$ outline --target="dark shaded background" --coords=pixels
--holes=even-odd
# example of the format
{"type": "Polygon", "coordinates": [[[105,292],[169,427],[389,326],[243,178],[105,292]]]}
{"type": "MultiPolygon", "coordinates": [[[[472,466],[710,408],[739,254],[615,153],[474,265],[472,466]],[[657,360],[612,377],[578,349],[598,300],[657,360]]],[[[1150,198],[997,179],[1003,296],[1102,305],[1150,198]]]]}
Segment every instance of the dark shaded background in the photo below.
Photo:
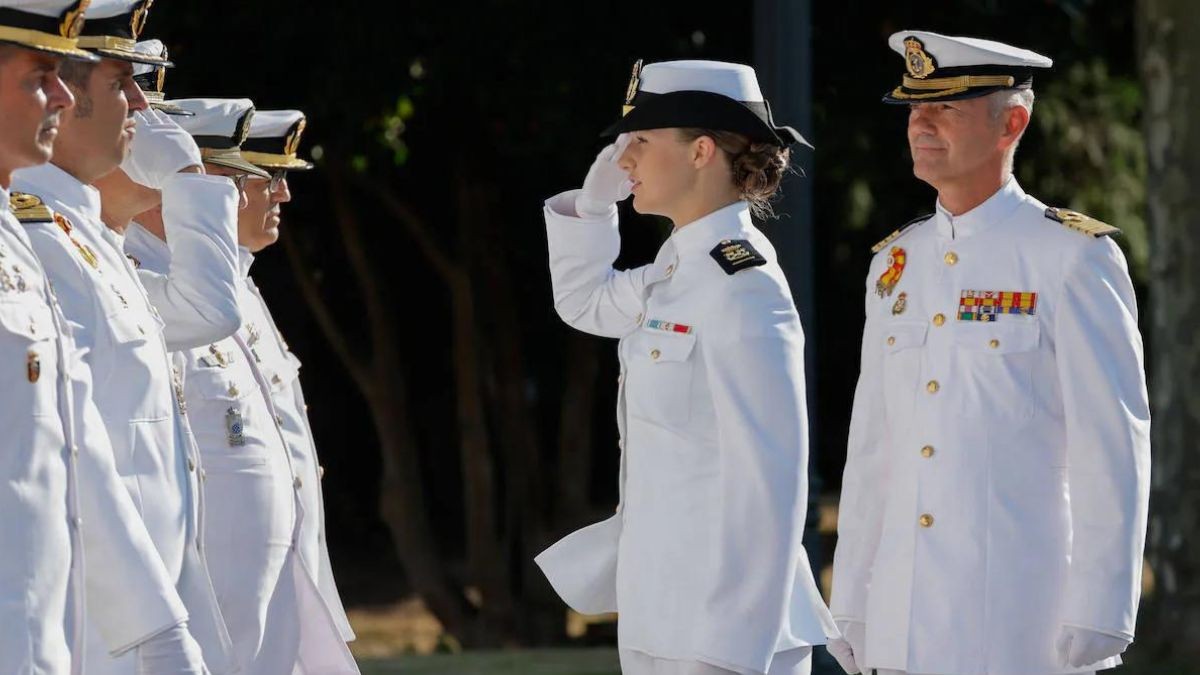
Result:
{"type": "MultiPolygon", "coordinates": [[[[569,3],[525,0],[313,4],[268,0],[245,3],[170,1],[155,4],[145,37],[161,36],[178,66],[167,78],[167,96],[251,97],[261,109],[301,108],[309,117],[301,154],[320,156],[316,172],[289,175],[294,200],[284,211],[284,227],[305,255],[298,269],[279,246],[262,253],[253,270],[290,345],[304,363],[302,375],[323,465],[328,535],[343,597],[350,606],[393,602],[411,590],[379,510],[380,445],[365,401],[318,327],[295,284],[295,272],[318,280],[355,352],[371,350],[360,288],[351,276],[331,195],[331,175],[364,176],[383,184],[427,222],[443,251],[471,259],[481,302],[489,301],[489,269],[499,269],[511,285],[511,305],[481,307],[479,351],[488,352],[496,317],[516,319],[523,353],[526,397],[547,462],[555,456],[569,330],[552,314],[541,200],[579,184],[601,143],[596,134],[619,113],[632,61],[695,58],[753,61],[752,2],[697,1],[569,3]],[[462,183],[488,192],[488,216],[478,229],[459,229],[462,183]]],[[[1016,163],[1024,188],[1049,204],[1072,207],[1123,227],[1136,274],[1146,263],[1142,183],[1145,170],[1138,129],[1141,100],[1135,69],[1132,3],[1113,0],[908,2],[812,1],[813,128],[800,129],[818,149],[794,155],[812,183],[818,323],[808,337],[819,362],[815,408],[821,432],[813,447],[825,494],[837,495],[862,325],[862,291],[871,245],[905,221],[932,210],[934,192],[911,177],[904,133],[906,110],[882,105],[879,96],[899,82],[903,61],[884,42],[894,30],[918,28],[1008,41],[1053,56],[1057,67],[1036,79],[1040,102],[1016,163]]],[[[375,195],[352,187],[346,192],[370,239],[369,255],[401,331],[397,347],[411,392],[407,407],[419,447],[428,508],[443,559],[470,585],[462,566],[464,508],[449,294],[430,263],[375,195]]],[[[614,344],[588,338],[599,364],[592,436],[596,450],[589,495],[598,514],[615,503],[614,344]]],[[[622,210],[623,266],[649,262],[662,238],[663,225],[622,210]]],[[[766,228],[803,227],[785,214],[766,228]]],[[[581,514],[567,518],[578,526],[589,519],[581,514]]],[[[498,459],[500,471],[522,470],[498,459]]],[[[537,538],[565,533],[557,526],[537,538]]],[[[479,387],[494,388],[485,372],[479,387]]]]}

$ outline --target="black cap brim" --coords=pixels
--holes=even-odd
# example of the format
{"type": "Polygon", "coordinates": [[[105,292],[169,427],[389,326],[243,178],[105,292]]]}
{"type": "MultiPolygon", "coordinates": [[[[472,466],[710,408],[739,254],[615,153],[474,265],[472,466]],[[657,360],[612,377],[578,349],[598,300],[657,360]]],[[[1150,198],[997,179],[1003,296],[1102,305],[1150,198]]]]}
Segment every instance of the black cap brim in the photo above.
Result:
{"type": "Polygon", "coordinates": [[[626,132],[662,128],[702,128],[740,133],[754,141],[772,143],[784,148],[796,142],[812,147],[797,130],[788,126],[777,126],[773,124],[769,106],[766,102],[743,102],[715,93],[703,91],[678,91],[662,94],[639,92],[628,112],[602,132],[601,137],[612,137],[626,132]]]}

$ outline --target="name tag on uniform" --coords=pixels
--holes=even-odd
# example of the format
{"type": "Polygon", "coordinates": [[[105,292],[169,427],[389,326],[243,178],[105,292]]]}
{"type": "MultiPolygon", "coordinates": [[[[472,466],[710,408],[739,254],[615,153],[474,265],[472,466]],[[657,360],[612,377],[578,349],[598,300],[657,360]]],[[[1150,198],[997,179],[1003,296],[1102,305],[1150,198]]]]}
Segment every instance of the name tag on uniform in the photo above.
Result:
{"type": "Polygon", "coordinates": [[[650,329],[674,333],[689,334],[693,331],[692,327],[684,324],[669,322],[657,319],[650,319],[644,325],[650,329]]]}
{"type": "Polygon", "coordinates": [[[958,321],[995,321],[999,315],[1036,315],[1038,293],[1023,291],[1002,291],[962,290],[960,296],[958,321]]]}

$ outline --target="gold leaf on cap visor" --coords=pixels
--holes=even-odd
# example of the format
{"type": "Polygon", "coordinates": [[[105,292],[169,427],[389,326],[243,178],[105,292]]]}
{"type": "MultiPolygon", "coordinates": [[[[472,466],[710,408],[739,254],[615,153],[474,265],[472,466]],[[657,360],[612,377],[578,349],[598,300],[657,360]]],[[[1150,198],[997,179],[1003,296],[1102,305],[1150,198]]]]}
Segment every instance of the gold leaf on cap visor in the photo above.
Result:
{"type": "Polygon", "coordinates": [[[69,39],[76,39],[81,31],[85,20],[84,13],[90,4],[91,0],[80,0],[67,8],[62,15],[59,30],[62,37],[69,39]]]}

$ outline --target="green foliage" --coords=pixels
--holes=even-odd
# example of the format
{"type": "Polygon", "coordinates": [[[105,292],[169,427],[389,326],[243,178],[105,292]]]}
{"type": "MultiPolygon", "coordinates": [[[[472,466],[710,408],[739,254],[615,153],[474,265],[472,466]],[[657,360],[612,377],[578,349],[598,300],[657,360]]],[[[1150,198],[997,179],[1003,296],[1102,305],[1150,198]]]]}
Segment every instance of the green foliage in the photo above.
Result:
{"type": "MultiPolygon", "coordinates": [[[[394,164],[398,167],[404,165],[409,157],[409,148],[403,136],[407,128],[407,121],[415,115],[415,107],[412,97],[407,94],[403,94],[398,97],[393,110],[381,115],[379,140],[384,146],[392,151],[394,164]]],[[[415,62],[412,70],[416,70],[419,62],[415,62]]],[[[423,70],[418,71],[423,74],[423,70]]]]}
{"type": "Polygon", "coordinates": [[[1142,95],[1138,82],[1129,77],[1113,75],[1103,59],[1093,58],[1067,65],[1044,87],[1039,89],[1032,122],[1026,138],[1037,137],[1036,152],[1018,152],[1017,173],[1028,190],[1050,205],[1068,207],[1121,228],[1124,235],[1117,239],[1126,249],[1135,279],[1144,282],[1149,255],[1145,208],[1146,154],[1140,123],[1142,95]]]}

